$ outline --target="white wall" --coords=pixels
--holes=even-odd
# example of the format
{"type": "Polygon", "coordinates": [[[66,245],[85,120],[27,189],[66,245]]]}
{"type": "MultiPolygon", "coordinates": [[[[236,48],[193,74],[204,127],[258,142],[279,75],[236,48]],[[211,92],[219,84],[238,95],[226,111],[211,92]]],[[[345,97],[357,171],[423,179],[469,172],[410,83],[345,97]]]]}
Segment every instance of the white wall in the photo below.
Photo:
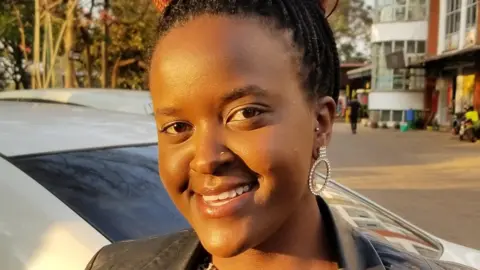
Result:
{"type": "Polygon", "coordinates": [[[400,92],[390,91],[380,92],[376,91],[372,91],[369,95],[369,110],[406,110],[410,109],[419,110],[424,110],[424,92],[408,92],[404,91],[400,92]]]}
{"type": "MultiPolygon", "coordinates": [[[[401,22],[383,23],[373,24],[372,27],[371,38],[371,42],[393,41],[398,40],[427,40],[427,21],[411,21],[409,22],[401,22]]],[[[445,1],[447,0],[440,0],[445,1]]]]}
{"type": "MultiPolygon", "coordinates": [[[[439,19],[439,25],[438,32],[439,30],[438,38],[437,55],[442,54],[446,49],[446,20],[447,4],[447,0],[440,0],[439,19]]],[[[465,45],[466,31],[467,9],[468,0],[461,0],[460,24],[458,45],[458,49],[462,49],[465,45]]]]}
{"type": "Polygon", "coordinates": [[[438,32],[439,30],[438,37],[437,50],[437,54],[441,54],[444,50],[446,45],[445,46],[446,40],[445,42],[446,34],[446,16],[447,4],[447,0],[440,0],[439,3],[440,7],[439,8],[439,25],[438,32]]]}

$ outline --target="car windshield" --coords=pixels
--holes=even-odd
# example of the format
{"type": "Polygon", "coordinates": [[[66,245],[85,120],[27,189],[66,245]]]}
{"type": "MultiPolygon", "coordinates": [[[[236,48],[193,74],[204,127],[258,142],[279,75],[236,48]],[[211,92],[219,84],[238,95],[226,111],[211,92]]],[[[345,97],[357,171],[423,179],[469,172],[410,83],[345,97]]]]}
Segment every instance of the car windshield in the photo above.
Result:
{"type": "Polygon", "coordinates": [[[155,235],[164,234],[190,227],[184,219],[177,211],[160,181],[157,162],[157,145],[148,145],[147,146],[127,147],[76,152],[60,153],[39,156],[18,158],[11,161],[18,167],[47,189],[108,238],[112,241],[135,239],[155,235]]]}

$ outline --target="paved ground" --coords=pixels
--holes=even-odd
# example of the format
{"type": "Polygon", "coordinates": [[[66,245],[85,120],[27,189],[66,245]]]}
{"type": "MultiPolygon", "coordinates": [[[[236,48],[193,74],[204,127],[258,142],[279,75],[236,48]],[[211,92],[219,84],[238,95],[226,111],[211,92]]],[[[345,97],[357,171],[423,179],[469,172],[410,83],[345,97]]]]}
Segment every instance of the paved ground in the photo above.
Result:
{"type": "Polygon", "coordinates": [[[334,168],[333,175],[334,179],[360,192],[422,228],[444,239],[475,248],[480,249],[480,143],[461,142],[447,133],[419,131],[411,131],[404,133],[392,130],[377,130],[361,127],[357,135],[352,135],[347,124],[339,123],[334,126],[334,134],[328,154],[334,168]]]}

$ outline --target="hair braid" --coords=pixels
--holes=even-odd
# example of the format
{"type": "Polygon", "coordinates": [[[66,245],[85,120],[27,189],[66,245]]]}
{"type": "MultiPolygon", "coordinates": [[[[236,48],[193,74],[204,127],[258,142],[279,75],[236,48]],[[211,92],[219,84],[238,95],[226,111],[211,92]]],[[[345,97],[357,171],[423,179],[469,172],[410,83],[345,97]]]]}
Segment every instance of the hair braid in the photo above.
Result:
{"type": "Polygon", "coordinates": [[[339,83],[340,75],[338,54],[333,33],[329,25],[322,8],[317,0],[196,0],[172,0],[165,9],[159,25],[159,34],[163,35],[176,25],[181,24],[195,17],[204,14],[223,15],[258,16],[272,21],[277,24],[278,28],[292,30],[294,43],[301,53],[301,73],[305,89],[310,97],[331,96],[336,102],[339,92],[339,83]]]}

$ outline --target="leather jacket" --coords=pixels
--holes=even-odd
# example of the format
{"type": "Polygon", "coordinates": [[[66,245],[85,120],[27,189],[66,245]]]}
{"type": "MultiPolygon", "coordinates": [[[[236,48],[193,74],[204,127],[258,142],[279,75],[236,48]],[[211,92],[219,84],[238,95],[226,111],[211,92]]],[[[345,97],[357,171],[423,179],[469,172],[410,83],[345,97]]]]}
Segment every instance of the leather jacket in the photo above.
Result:
{"type": "MultiPolygon", "coordinates": [[[[317,202],[327,229],[332,231],[332,237],[335,244],[334,248],[338,251],[340,269],[359,270],[393,270],[397,269],[460,270],[475,270],[457,263],[440,261],[427,258],[395,248],[373,233],[353,227],[331,210],[322,199],[318,197],[317,202]]],[[[186,230],[174,234],[139,240],[125,241],[112,244],[103,248],[95,255],[87,266],[85,270],[105,270],[109,269],[120,270],[182,270],[186,269],[197,270],[198,265],[209,255],[202,247],[196,234],[191,230],[186,230]]]]}

